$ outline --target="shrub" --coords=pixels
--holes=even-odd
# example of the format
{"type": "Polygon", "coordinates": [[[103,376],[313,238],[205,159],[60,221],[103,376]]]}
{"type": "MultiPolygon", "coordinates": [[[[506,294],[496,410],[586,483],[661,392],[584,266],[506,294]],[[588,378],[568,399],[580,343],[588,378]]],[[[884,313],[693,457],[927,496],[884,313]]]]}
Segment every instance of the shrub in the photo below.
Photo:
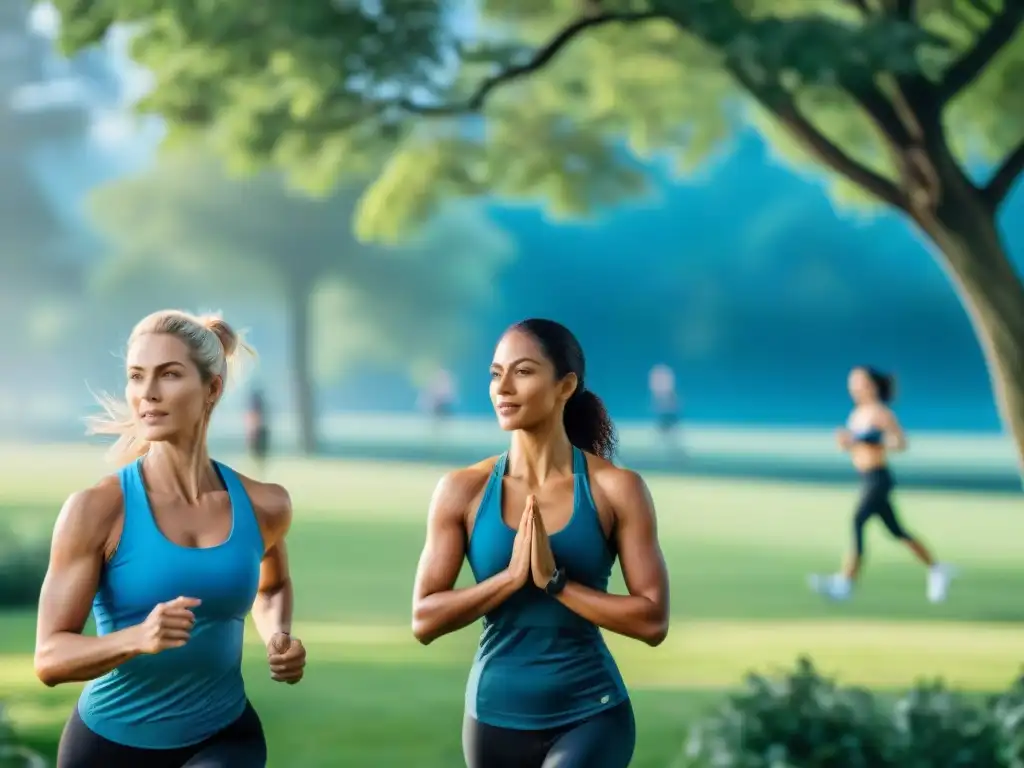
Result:
{"type": "Polygon", "coordinates": [[[1000,733],[990,705],[970,701],[961,694],[946,689],[941,682],[920,684],[908,692],[894,704],[892,717],[898,743],[903,753],[901,765],[907,768],[976,768],[980,766],[1004,766],[1000,759],[1000,733]]]}
{"type": "Polygon", "coordinates": [[[686,749],[687,765],[711,768],[894,768],[899,765],[893,726],[868,691],[852,688],[842,688],[817,673],[810,660],[801,657],[795,671],[777,679],[750,674],[741,690],[730,695],[715,715],[700,722],[692,729],[686,749]]]}
{"type": "Polygon", "coordinates": [[[1009,768],[1024,768],[1024,680],[1018,680],[1007,692],[990,702],[990,713],[999,737],[999,765],[1009,768]]]}
{"type": "Polygon", "coordinates": [[[801,657],[795,670],[774,678],[754,674],[711,715],[692,727],[682,763],[691,768],[977,768],[1024,768],[1024,682],[1017,683],[1004,694],[984,700],[949,690],[941,683],[921,683],[890,704],[866,690],[840,686],[817,672],[810,660],[801,657]]]}
{"type": "Polygon", "coordinates": [[[48,544],[45,540],[20,537],[9,530],[0,530],[0,609],[34,606],[37,602],[40,590],[47,566],[49,551],[48,544]]]}

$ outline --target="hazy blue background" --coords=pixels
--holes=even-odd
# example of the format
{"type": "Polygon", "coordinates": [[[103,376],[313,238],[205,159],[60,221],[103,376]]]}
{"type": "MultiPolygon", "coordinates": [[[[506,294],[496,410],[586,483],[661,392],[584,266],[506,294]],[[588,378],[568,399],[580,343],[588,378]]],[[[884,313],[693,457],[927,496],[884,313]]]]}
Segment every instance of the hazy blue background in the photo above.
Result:
{"type": "MultiPolygon", "coordinates": [[[[583,222],[553,224],[540,210],[492,204],[488,212],[516,242],[517,256],[501,273],[491,310],[474,316],[478,331],[459,358],[445,361],[458,379],[460,413],[487,413],[486,374],[492,342],[511,321],[532,315],[550,316],[569,325],[581,337],[590,359],[589,385],[605,398],[618,418],[645,418],[650,408],[645,375],[652,364],[666,361],[676,369],[687,417],[697,421],[769,425],[832,425],[845,415],[844,373],[853,364],[870,363],[896,372],[900,383],[899,411],[909,428],[996,431],[999,426],[982,360],[967,317],[947,280],[909,226],[897,216],[835,212],[817,176],[800,176],[775,161],[755,133],[737,135],[729,152],[682,185],[653,170],[654,193],[583,222]]],[[[4,127],[0,139],[0,255],[44,246],[67,264],[91,264],[105,257],[104,246],[92,232],[84,205],[90,190],[102,182],[147,167],[160,132],[154,125],[133,128],[122,112],[145,80],[126,66],[119,42],[71,62],[61,60],[48,48],[46,14],[35,14],[34,33],[24,34],[24,3],[5,4],[8,53],[0,64],[4,127]]],[[[322,382],[319,395],[324,410],[414,410],[417,391],[406,370],[361,366],[339,381],[322,382]]],[[[79,357],[46,385],[76,410],[89,401],[87,388],[119,388],[122,374],[114,357],[134,318],[126,315],[122,324],[84,343],[79,357]]],[[[279,314],[245,298],[244,274],[221,306],[242,317],[265,360],[259,377],[271,387],[271,406],[289,407],[288,380],[281,361],[287,347],[279,314]]],[[[39,365],[10,349],[0,388],[8,403],[29,384],[39,365]]],[[[1018,190],[1002,217],[1013,254],[1024,259],[1024,197],[1018,190]]],[[[22,303],[30,319],[40,312],[29,304],[39,287],[0,287],[10,308],[22,303]]],[[[322,328],[321,333],[344,333],[344,329],[322,328]]],[[[45,319],[25,323],[46,327],[45,319]]]]}
{"type": "MultiPolygon", "coordinates": [[[[966,314],[949,281],[909,225],[897,216],[863,217],[854,212],[835,212],[818,179],[800,177],[776,162],[758,136],[739,136],[732,150],[696,181],[682,185],[660,177],[652,199],[621,207],[592,222],[552,224],[540,210],[492,205],[493,217],[513,234],[521,251],[498,285],[503,302],[478,320],[484,332],[480,343],[452,366],[462,384],[462,409],[487,413],[486,374],[492,342],[510,321],[533,315],[552,317],[569,325],[581,339],[588,356],[590,386],[607,400],[617,416],[643,419],[649,412],[646,372],[657,361],[675,367],[686,410],[692,419],[729,423],[832,425],[843,418],[848,405],[844,377],[851,364],[872,364],[897,373],[900,385],[899,412],[912,428],[997,431],[999,424],[981,354],[966,314]]],[[[400,380],[360,377],[337,389],[332,398],[340,408],[407,409],[413,399],[400,380]]],[[[1018,265],[1024,252],[1024,196],[1018,192],[1005,209],[1004,224],[1018,265]]]]}

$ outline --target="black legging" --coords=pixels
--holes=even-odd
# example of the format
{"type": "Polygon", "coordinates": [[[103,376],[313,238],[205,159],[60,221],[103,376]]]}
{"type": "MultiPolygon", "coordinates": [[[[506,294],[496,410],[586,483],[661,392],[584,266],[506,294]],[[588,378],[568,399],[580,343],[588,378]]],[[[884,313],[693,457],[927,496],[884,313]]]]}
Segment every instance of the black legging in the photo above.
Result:
{"type": "Polygon", "coordinates": [[[521,730],[504,728],[483,724],[468,716],[464,719],[463,734],[463,747],[467,768],[627,768],[632,760],[636,740],[634,716],[630,701],[626,701],[578,722],[561,727],[541,730],[521,730]]]}
{"type": "Polygon", "coordinates": [[[911,535],[903,528],[890,501],[890,494],[895,485],[893,477],[886,466],[863,472],[862,481],[862,491],[853,521],[854,548],[857,555],[861,556],[864,552],[864,527],[871,518],[877,515],[894,538],[906,541],[912,539],[911,535]]]}
{"type": "Polygon", "coordinates": [[[211,737],[195,745],[172,749],[146,749],[131,747],[113,742],[98,735],[83,722],[76,707],[66,725],[60,741],[56,768],[265,768],[267,761],[267,748],[261,723],[255,710],[248,703],[245,711],[235,722],[211,737]]]}

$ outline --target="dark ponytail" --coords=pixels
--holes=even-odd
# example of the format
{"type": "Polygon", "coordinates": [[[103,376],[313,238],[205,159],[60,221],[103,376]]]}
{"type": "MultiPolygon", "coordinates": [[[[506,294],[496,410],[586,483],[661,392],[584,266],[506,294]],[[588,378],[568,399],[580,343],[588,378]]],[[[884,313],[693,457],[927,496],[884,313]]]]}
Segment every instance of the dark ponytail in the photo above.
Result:
{"type": "Polygon", "coordinates": [[[574,446],[606,459],[611,460],[615,452],[617,441],[614,425],[601,399],[591,391],[578,389],[565,404],[563,422],[568,438],[574,446]]]}
{"type": "Polygon", "coordinates": [[[571,373],[577,377],[577,388],[564,406],[563,421],[568,438],[573,445],[580,449],[610,460],[615,452],[617,441],[614,425],[604,405],[598,396],[585,388],[585,357],[579,341],[566,327],[552,320],[534,318],[522,321],[510,327],[509,331],[515,330],[527,333],[536,340],[555,369],[556,376],[561,379],[571,373]]]}
{"type": "Polygon", "coordinates": [[[890,374],[884,373],[872,367],[865,366],[863,369],[872,381],[876,389],[879,400],[885,404],[891,403],[895,396],[896,392],[896,381],[894,376],[890,374]]]}

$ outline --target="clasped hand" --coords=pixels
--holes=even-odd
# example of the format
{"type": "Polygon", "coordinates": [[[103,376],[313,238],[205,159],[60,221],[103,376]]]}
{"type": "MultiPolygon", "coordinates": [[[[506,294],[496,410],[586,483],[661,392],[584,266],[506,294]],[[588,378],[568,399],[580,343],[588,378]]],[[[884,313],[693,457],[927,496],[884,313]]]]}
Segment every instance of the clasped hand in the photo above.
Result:
{"type": "Polygon", "coordinates": [[[273,635],[267,645],[268,664],[271,672],[271,678],[275,681],[290,684],[296,684],[303,678],[306,661],[306,651],[301,641],[297,638],[282,632],[273,635]]]}
{"type": "Polygon", "coordinates": [[[509,566],[509,571],[517,587],[521,587],[531,580],[539,588],[545,588],[555,573],[556,566],[548,535],[537,507],[535,496],[531,495],[528,499],[517,530],[509,566]]]}

